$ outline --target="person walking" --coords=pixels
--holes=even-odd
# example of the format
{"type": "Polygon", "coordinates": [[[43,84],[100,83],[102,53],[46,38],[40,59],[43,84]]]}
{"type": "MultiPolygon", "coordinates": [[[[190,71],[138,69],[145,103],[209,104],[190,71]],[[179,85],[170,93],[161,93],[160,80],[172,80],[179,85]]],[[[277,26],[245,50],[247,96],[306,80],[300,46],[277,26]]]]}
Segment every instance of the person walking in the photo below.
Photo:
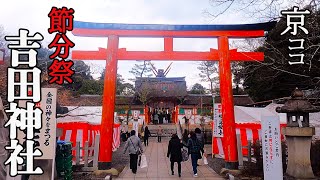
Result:
{"type": "Polygon", "coordinates": [[[182,136],[182,140],[185,145],[187,145],[189,137],[188,138],[189,135],[187,131],[187,129],[184,129],[183,135],[182,136]]]}
{"type": "Polygon", "coordinates": [[[159,124],[159,115],[156,113],[154,116],[154,124],[159,124]]]}
{"type": "Polygon", "coordinates": [[[139,154],[143,153],[141,142],[140,139],[134,134],[136,133],[135,130],[132,130],[130,134],[132,135],[128,138],[128,139],[125,145],[123,154],[125,154],[127,150],[128,149],[130,157],[130,168],[135,175],[137,171],[137,163],[139,154]]]}
{"type": "Polygon", "coordinates": [[[201,159],[201,158],[204,154],[204,138],[203,134],[200,129],[201,128],[196,128],[195,131],[196,136],[198,141],[199,141],[200,145],[200,152],[203,154],[200,154],[199,159],[201,159]]]}
{"type": "Polygon", "coordinates": [[[151,135],[150,131],[149,131],[147,126],[146,125],[144,132],[144,145],[147,146],[148,146],[148,139],[151,135]]]}
{"type": "Polygon", "coordinates": [[[178,174],[180,178],[181,176],[181,165],[182,157],[181,148],[183,148],[183,144],[180,141],[180,140],[176,134],[173,134],[171,140],[169,141],[168,148],[167,157],[169,158],[170,156],[171,168],[172,175],[174,175],[174,163],[177,162],[178,166],[178,174]]]}
{"type": "Polygon", "coordinates": [[[191,154],[192,168],[193,166],[194,177],[198,177],[197,170],[197,162],[200,156],[201,156],[200,153],[201,145],[197,138],[195,133],[192,130],[190,133],[190,138],[189,138],[187,146],[189,150],[189,154],[191,154]]]}
{"type": "Polygon", "coordinates": [[[161,137],[163,133],[163,130],[161,126],[159,126],[157,132],[158,142],[161,142],[161,137]]]}

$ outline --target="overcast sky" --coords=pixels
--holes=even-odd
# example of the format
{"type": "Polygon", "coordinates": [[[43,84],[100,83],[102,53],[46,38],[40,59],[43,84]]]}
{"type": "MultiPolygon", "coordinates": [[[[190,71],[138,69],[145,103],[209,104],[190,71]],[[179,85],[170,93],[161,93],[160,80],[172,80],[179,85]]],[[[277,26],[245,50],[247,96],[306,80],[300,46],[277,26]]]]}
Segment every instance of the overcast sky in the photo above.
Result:
{"type": "MultiPolygon", "coordinates": [[[[123,23],[170,24],[238,24],[255,23],[260,20],[250,18],[246,18],[243,12],[236,11],[232,11],[214,20],[203,13],[206,10],[213,12],[220,10],[211,6],[208,0],[94,0],[90,1],[76,0],[29,0],[25,1],[9,0],[1,0],[0,9],[0,25],[3,25],[7,34],[17,34],[19,28],[25,28],[29,29],[31,33],[40,32],[45,36],[44,44],[50,43],[53,39],[53,35],[49,35],[47,31],[49,24],[48,14],[52,6],[63,7],[61,6],[71,7],[75,9],[74,19],[81,21],[113,23],[123,23]]],[[[186,77],[188,87],[200,81],[198,75],[197,64],[200,62],[174,62],[171,69],[167,77],[186,77]]],[[[124,38],[120,40],[119,47],[129,50],[163,50],[163,42],[159,39],[150,38],[146,39],[124,38]]],[[[174,50],[184,50],[207,51],[211,48],[217,48],[217,43],[215,39],[174,39],[174,50]]],[[[96,50],[100,47],[106,47],[107,42],[107,38],[94,38],[74,37],[71,33],[67,36],[76,44],[74,49],[81,50],[96,50]]],[[[118,66],[118,72],[126,79],[133,78],[129,71],[136,62],[134,61],[119,61],[118,66]]],[[[90,66],[96,66],[93,71],[99,71],[105,65],[105,61],[90,61],[90,66]]],[[[153,61],[157,69],[166,68],[170,63],[170,61],[153,61]]],[[[207,88],[209,88],[208,83],[201,83],[207,88]]]]}

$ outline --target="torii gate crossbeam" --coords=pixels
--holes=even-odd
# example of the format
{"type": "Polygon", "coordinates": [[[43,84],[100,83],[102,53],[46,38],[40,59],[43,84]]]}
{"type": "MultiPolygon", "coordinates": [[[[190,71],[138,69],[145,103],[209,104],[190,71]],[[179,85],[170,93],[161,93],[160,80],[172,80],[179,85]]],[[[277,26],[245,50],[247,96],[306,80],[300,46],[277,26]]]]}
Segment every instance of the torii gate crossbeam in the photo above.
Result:
{"type": "Polygon", "coordinates": [[[113,124],[115,104],[115,92],[116,86],[117,60],[165,60],[186,61],[190,60],[195,61],[219,61],[220,89],[224,138],[224,150],[226,165],[227,168],[236,169],[238,165],[234,111],[232,88],[232,77],[230,63],[232,61],[264,61],[264,54],[260,52],[237,52],[237,50],[229,50],[229,38],[246,38],[263,37],[265,32],[270,30],[274,27],[276,22],[272,22],[256,24],[236,25],[172,25],[138,24],[95,23],[75,21],[72,33],[77,36],[98,37],[108,37],[108,45],[106,49],[101,48],[97,51],[72,51],[72,60],[106,60],[106,68],[104,81],[103,102],[101,128],[100,132],[101,136],[100,145],[99,164],[99,168],[103,168],[111,162],[112,158],[112,150],[113,124]],[[164,51],[128,51],[123,48],[119,49],[119,37],[162,37],[164,40],[164,51]],[[173,38],[218,38],[218,50],[212,49],[206,52],[180,51],[173,51],[173,38]]]}

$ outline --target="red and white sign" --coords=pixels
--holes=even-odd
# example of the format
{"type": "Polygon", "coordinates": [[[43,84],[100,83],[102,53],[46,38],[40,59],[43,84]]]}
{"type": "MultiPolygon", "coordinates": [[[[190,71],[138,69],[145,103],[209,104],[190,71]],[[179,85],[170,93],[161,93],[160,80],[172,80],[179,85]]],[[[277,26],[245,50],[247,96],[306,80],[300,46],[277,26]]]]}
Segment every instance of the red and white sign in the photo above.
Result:
{"type": "Polygon", "coordinates": [[[222,113],[222,109],[221,104],[214,104],[214,122],[213,133],[213,137],[223,137],[223,130],[222,113]]]}

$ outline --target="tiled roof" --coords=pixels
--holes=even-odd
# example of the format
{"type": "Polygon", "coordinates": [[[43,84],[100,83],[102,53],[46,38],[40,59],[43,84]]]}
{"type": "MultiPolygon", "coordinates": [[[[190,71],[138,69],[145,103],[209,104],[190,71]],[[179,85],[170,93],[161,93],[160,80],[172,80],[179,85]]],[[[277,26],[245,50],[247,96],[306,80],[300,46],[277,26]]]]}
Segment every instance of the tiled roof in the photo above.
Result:
{"type": "MultiPolygon", "coordinates": [[[[100,95],[81,95],[80,97],[76,98],[70,98],[69,102],[61,105],[65,106],[101,106],[102,104],[102,96],[100,95]]],[[[201,104],[201,100],[203,105],[211,105],[212,103],[212,97],[213,96],[209,95],[188,94],[184,99],[182,105],[194,105],[201,104]]],[[[142,104],[138,99],[133,96],[116,96],[116,105],[127,105],[131,104],[136,105],[142,105],[142,104]]],[[[252,99],[247,95],[234,95],[234,105],[243,106],[253,103],[252,99]]],[[[221,100],[220,96],[216,96],[215,99],[215,103],[221,103],[221,100]]]]}

